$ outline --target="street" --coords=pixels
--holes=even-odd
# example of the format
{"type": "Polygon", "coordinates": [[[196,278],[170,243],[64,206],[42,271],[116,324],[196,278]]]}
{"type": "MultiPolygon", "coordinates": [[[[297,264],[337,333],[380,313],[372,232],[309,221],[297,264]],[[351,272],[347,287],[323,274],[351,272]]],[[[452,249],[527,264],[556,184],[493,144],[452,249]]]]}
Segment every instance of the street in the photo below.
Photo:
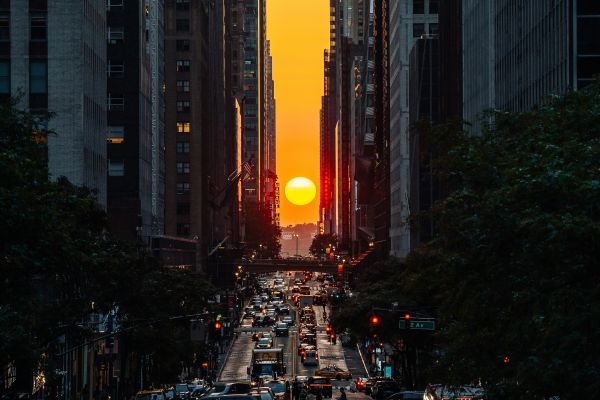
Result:
{"type": "MultiPolygon", "coordinates": [[[[328,323],[325,317],[322,306],[314,306],[317,328],[317,345],[319,357],[318,366],[304,366],[298,354],[298,310],[292,302],[288,302],[295,323],[289,330],[289,336],[273,337],[273,348],[283,348],[287,372],[286,379],[293,380],[298,377],[312,377],[316,370],[328,366],[335,366],[345,371],[350,371],[353,377],[368,376],[355,348],[346,348],[341,345],[341,341],[338,340],[336,345],[332,344],[326,331],[328,323]]],[[[254,345],[252,338],[254,332],[271,332],[271,328],[252,328],[252,318],[243,318],[237,331],[237,335],[232,344],[217,381],[226,382],[247,381],[249,377],[247,369],[251,362],[254,345]]],[[[351,393],[352,380],[332,379],[333,392],[333,398],[339,397],[339,388],[345,388],[348,398],[369,398],[363,393],[351,393]]],[[[312,280],[306,283],[311,289],[311,294],[316,294],[317,282],[312,280]]],[[[286,288],[289,293],[293,284],[293,279],[286,277],[286,288]]],[[[273,279],[268,279],[268,286],[273,287],[273,279]]],[[[281,271],[275,276],[281,278],[285,276],[281,271]]],[[[325,309],[328,316],[331,311],[327,305],[325,309]]]]}

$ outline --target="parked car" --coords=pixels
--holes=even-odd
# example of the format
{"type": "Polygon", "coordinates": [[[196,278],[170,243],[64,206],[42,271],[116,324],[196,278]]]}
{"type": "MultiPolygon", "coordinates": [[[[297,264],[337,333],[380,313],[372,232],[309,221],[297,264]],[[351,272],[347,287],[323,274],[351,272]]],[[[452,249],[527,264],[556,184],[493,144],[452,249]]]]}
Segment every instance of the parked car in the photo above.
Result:
{"type": "Polygon", "coordinates": [[[342,369],[335,365],[329,365],[320,369],[315,372],[315,376],[325,377],[335,379],[344,379],[348,380],[352,378],[352,374],[348,371],[342,369]]]}
{"type": "Polygon", "coordinates": [[[166,398],[164,390],[160,389],[155,389],[157,390],[144,390],[137,392],[136,397],[135,395],[135,400],[166,400],[166,398]]]}

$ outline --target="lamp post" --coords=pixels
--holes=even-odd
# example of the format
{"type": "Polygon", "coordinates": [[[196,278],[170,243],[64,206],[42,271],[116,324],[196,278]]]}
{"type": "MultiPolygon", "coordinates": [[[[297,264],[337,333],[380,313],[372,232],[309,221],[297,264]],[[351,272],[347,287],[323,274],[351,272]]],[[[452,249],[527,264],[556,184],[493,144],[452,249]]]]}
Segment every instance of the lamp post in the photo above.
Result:
{"type": "Polygon", "coordinates": [[[298,251],[298,245],[299,235],[297,234],[293,234],[293,237],[297,238],[296,239],[296,249],[295,256],[299,256],[298,251]]]}

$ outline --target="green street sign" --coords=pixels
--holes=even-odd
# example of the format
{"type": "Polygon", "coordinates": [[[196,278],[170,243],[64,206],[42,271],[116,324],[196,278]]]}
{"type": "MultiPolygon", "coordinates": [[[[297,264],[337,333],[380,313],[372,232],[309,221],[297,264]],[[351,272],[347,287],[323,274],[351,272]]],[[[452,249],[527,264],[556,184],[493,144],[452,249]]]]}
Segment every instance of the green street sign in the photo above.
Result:
{"type": "MultiPolygon", "coordinates": [[[[432,319],[410,319],[408,329],[411,330],[435,330],[435,321],[432,319]]],[[[406,322],[405,320],[399,320],[399,329],[407,329],[406,322]]]]}

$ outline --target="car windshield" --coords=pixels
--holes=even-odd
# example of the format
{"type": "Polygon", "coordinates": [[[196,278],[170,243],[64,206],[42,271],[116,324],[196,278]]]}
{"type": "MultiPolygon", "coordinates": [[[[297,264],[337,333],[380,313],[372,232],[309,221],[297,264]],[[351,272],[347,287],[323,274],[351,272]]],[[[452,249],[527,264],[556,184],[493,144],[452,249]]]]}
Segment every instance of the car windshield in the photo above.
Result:
{"type": "Polygon", "coordinates": [[[268,382],[270,383],[266,383],[266,386],[270,387],[273,391],[275,393],[281,393],[286,392],[286,388],[284,384],[280,382],[268,382]]]}
{"type": "Polygon", "coordinates": [[[216,384],[206,392],[208,393],[206,394],[219,393],[220,393],[224,391],[226,387],[226,385],[222,384],[216,384]]]}

